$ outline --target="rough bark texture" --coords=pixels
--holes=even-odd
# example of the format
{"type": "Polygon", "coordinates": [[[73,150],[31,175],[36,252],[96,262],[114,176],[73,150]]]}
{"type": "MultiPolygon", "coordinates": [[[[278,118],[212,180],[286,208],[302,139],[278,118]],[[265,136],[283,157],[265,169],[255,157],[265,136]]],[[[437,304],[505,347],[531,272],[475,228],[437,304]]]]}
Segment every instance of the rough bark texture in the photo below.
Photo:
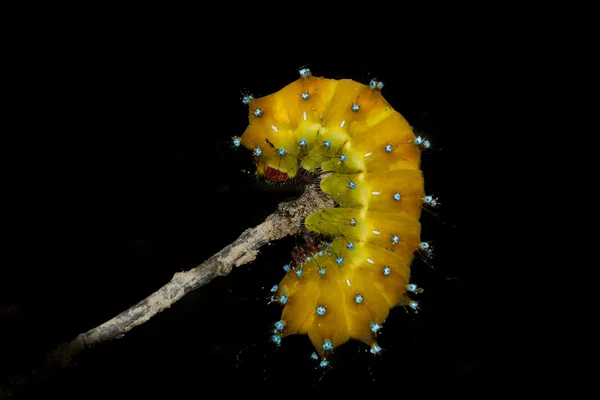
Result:
{"type": "Polygon", "coordinates": [[[269,216],[263,223],[242,233],[238,239],[190,271],[176,273],[170,281],[148,297],[104,323],[78,336],[71,341],[61,345],[46,355],[46,363],[20,376],[11,377],[9,387],[4,390],[0,388],[0,398],[10,399],[15,394],[24,389],[35,380],[50,377],[53,371],[59,370],[69,365],[74,357],[83,350],[109,340],[121,338],[133,328],[146,322],[155,315],[169,307],[188,293],[206,284],[216,277],[228,275],[234,267],[238,267],[255,259],[259,252],[260,247],[268,243],[299,232],[302,228],[304,219],[310,214],[318,210],[333,206],[332,199],[320,192],[316,186],[308,186],[303,195],[297,200],[280,204],[277,211],[269,216]]]}

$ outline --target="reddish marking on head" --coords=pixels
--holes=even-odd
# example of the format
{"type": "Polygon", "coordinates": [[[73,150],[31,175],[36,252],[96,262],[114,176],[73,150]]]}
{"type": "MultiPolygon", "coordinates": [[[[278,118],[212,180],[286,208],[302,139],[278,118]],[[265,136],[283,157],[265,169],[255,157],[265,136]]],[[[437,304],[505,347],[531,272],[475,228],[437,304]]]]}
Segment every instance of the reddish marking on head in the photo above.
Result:
{"type": "Polygon", "coordinates": [[[287,173],[278,170],[270,167],[267,167],[265,173],[265,177],[268,181],[277,182],[283,182],[287,181],[288,177],[287,173]]]}

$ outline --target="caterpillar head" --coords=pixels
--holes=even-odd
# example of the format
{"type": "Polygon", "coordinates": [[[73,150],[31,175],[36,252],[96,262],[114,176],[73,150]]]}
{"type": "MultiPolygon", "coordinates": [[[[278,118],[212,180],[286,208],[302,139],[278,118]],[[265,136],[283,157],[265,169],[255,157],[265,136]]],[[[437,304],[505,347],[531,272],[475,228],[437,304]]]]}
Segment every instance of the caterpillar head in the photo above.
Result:
{"type": "Polygon", "coordinates": [[[319,163],[315,157],[308,156],[316,141],[320,131],[323,127],[323,112],[335,89],[336,81],[312,76],[308,68],[301,68],[299,72],[300,78],[274,93],[260,98],[244,95],[243,102],[249,107],[248,112],[249,124],[242,136],[238,138],[237,146],[242,145],[251,151],[255,159],[257,174],[269,181],[284,182],[299,175],[299,170],[315,172],[319,163]]]}

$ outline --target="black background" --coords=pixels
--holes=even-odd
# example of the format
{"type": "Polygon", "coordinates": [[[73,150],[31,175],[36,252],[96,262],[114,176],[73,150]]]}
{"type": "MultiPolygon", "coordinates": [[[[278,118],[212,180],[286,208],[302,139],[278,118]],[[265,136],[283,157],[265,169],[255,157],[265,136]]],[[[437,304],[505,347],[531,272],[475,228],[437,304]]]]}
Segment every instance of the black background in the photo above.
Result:
{"type": "Polygon", "coordinates": [[[473,48],[459,50],[453,43],[377,56],[359,52],[324,57],[307,51],[254,51],[252,44],[233,49],[224,44],[215,48],[135,35],[109,41],[101,37],[84,40],[40,37],[14,62],[16,91],[10,108],[18,122],[6,150],[9,159],[5,219],[10,225],[0,283],[0,323],[2,327],[0,378],[21,371],[52,347],[102,323],[158,289],[177,272],[194,267],[272,213],[279,202],[297,197],[301,191],[291,185],[267,185],[241,170],[253,171],[250,152],[231,147],[231,137],[242,133],[247,123],[247,109],[240,100],[247,90],[256,97],[268,94],[298,78],[297,69],[307,64],[317,76],[352,79],[367,83],[373,76],[385,82],[384,96],[416,129],[430,138],[434,148],[422,156],[427,191],[441,197],[440,219],[423,213],[423,239],[433,241],[437,252],[431,267],[417,260],[413,267],[414,281],[426,289],[419,299],[423,308],[418,315],[400,308],[392,310],[380,340],[384,355],[374,358],[358,343],[349,343],[336,351],[332,369],[323,374],[309,358],[312,349],[307,336],[286,338],[278,351],[269,340],[270,325],[279,318],[280,306],[268,303],[268,289],[282,278],[282,267],[301,238],[287,238],[264,248],[257,260],[211,282],[116,341],[85,351],[73,366],[45,384],[33,387],[25,397],[102,398],[109,396],[169,397],[254,395],[264,397],[384,396],[392,393],[414,399],[496,398],[508,379],[500,333],[502,328],[495,273],[499,261],[491,255],[486,190],[495,170],[485,160],[489,156],[486,118],[499,84],[488,67],[495,63],[473,48]]]}

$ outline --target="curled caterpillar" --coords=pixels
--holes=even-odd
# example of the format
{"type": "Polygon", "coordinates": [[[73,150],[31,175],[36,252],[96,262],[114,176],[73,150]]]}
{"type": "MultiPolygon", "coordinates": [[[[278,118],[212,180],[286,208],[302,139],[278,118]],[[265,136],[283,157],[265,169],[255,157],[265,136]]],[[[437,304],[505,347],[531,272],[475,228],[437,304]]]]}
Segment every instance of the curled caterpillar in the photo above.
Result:
{"type": "Polygon", "coordinates": [[[410,281],[410,267],[416,251],[430,256],[432,247],[420,240],[420,216],[423,205],[435,206],[436,199],[425,195],[423,174],[420,168],[421,150],[431,147],[429,141],[415,134],[403,116],[392,108],[381,94],[382,83],[374,79],[367,85],[347,79],[335,80],[313,76],[308,69],[302,68],[299,79],[273,94],[260,98],[245,96],[242,102],[249,106],[249,124],[242,136],[233,138],[234,147],[243,146],[251,150],[256,162],[257,173],[270,181],[283,182],[302,173],[320,174],[322,191],[333,198],[338,206],[313,213],[305,219],[307,230],[333,238],[331,242],[312,246],[292,265],[284,265],[285,277],[271,289],[274,299],[284,306],[281,318],[275,325],[272,339],[278,346],[284,337],[294,334],[307,334],[316,350],[312,357],[325,367],[333,350],[353,338],[370,346],[371,353],[378,354],[382,349],[377,343],[377,335],[391,308],[404,304],[417,311],[419,304],[408,296],[408,292],[418,293],[423,291],[410,281]]]}

